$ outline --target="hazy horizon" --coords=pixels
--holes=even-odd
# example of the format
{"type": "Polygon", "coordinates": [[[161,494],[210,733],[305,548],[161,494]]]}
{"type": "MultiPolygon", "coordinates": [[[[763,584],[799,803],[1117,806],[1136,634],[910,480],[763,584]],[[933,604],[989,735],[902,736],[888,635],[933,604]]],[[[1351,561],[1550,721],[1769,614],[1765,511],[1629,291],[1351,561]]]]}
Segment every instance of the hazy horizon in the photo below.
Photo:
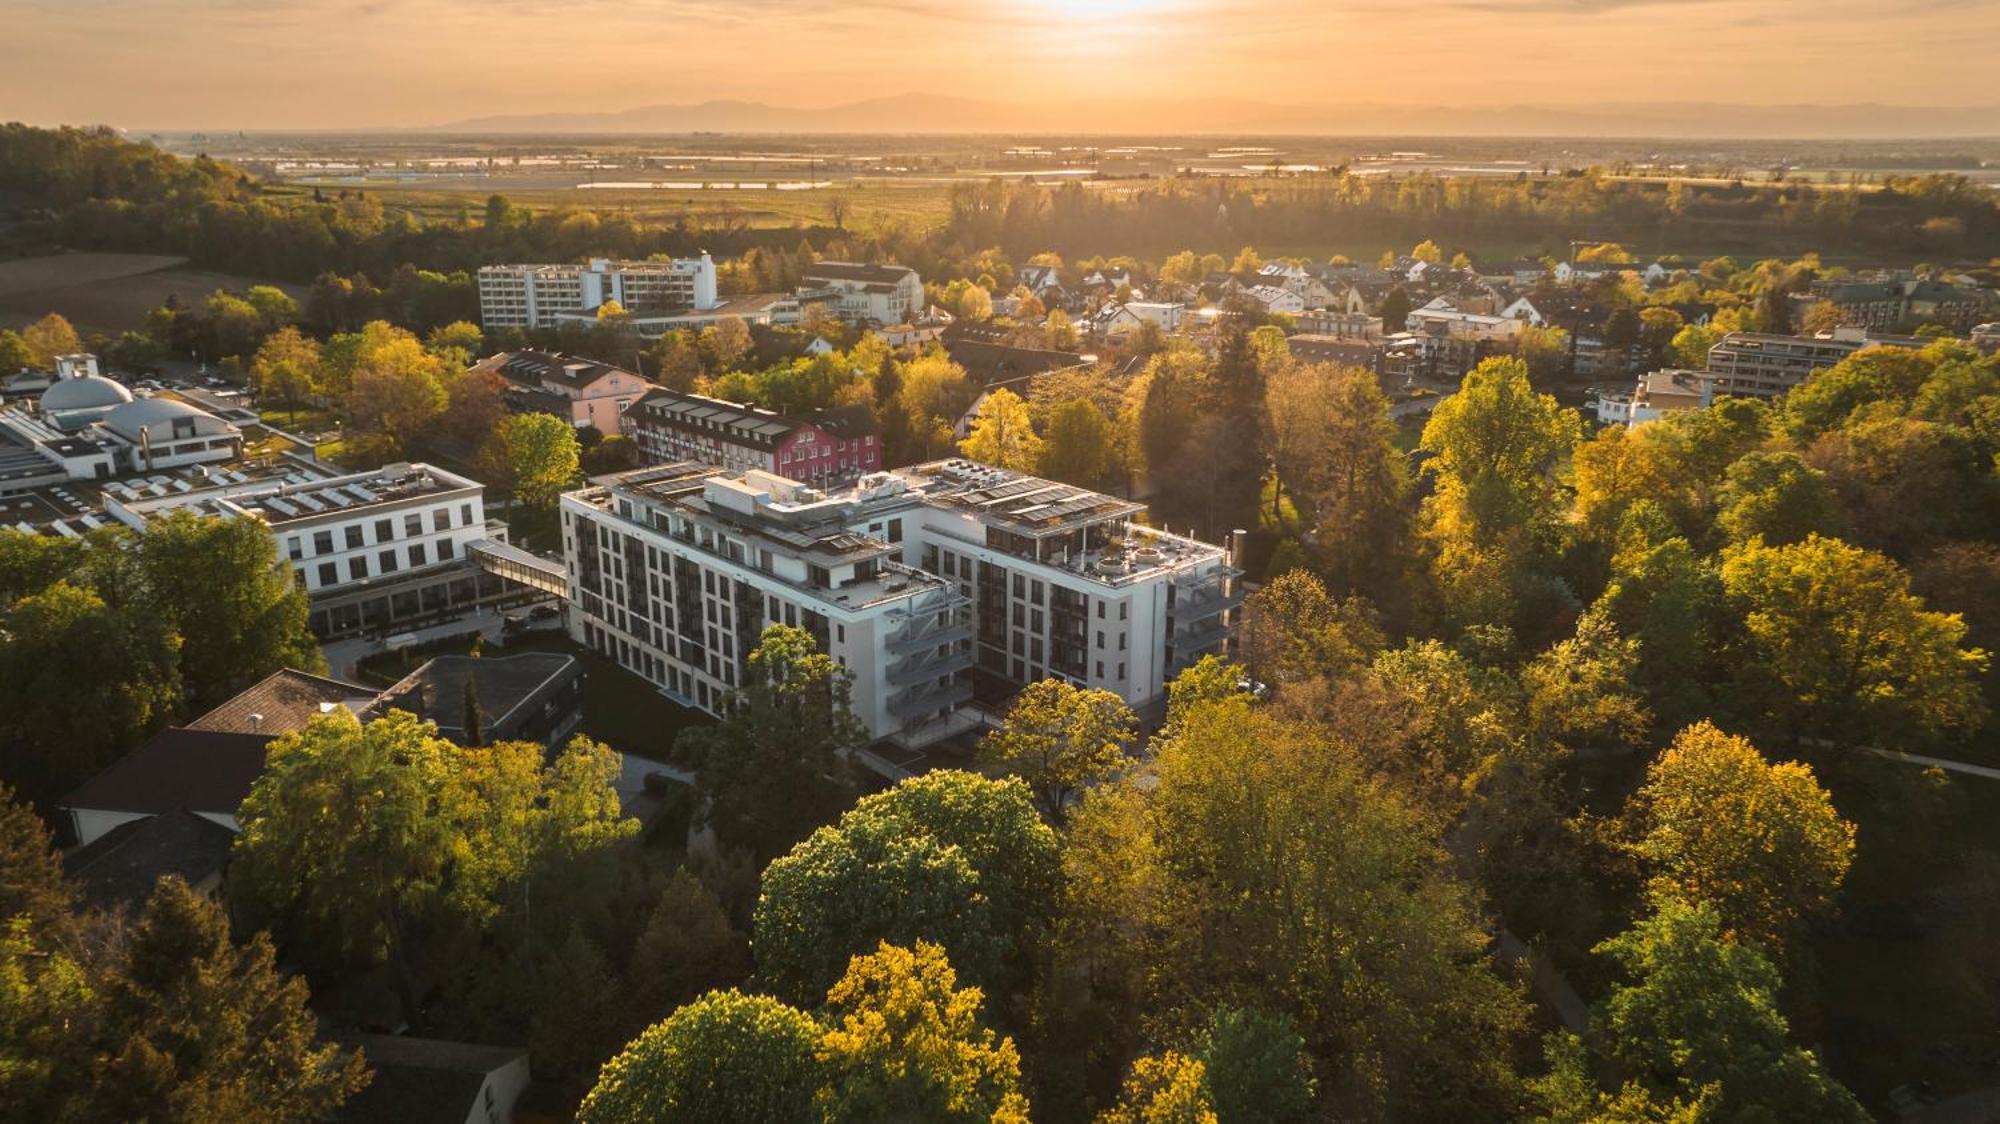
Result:
{"type": "Polygon", "coordinates": [[[2000,5],[1924,0],[1891,10],[1853,0],[1447,0],[1420,8],[1363,0],[1320,10],[1273,0],[1027,0],[987,9],[933,0],[826,5],[794,0],[660,0],[552,5],[530,0],[233,0],[199,11],[142,0],[17,0],[0,66],[0,116],[40,124],[109,124],[133,129],[354,130],[431,127],[494,116],[607,113],[735,99],[794,112],[912,94],[993,102],[1018,118],[1086,132],[1094,104],[1224,102],[1329,116],[1326,132],[1339,133],[1343,106],[1387,114],[1402,106],[1489,111],[1525,105],[1588,115],[1667,103],[1717,103],[1755,107],[1875,105],[1989,111],[1997,100],[1988,61],[2000,46],[2000,5]]]}

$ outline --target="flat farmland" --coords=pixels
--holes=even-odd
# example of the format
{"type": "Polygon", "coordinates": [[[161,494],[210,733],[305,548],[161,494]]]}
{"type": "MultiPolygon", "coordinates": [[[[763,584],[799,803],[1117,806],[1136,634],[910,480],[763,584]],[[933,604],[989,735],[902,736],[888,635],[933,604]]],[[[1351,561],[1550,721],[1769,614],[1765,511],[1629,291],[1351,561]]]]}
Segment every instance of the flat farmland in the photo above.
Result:
{"type": "MultiPolygon", "coordinates": [[[[897,225],[924,228],[943,222],[949,213],[949,181],[855,180],[831,187],[800,190],[725,188],[540,188],[497,190],[516,205],[540,211],[568,208],[627,214],[643,225],[670,225],[681,219],[705,225],[736,224],[761,229],[832,225],[831,208],[836,199],[845,206],[847,227],[864,230],[897,225]]],[[[378,197],[386,208],[408,210],[427,220],[452,218],[462,214],[479,215],[486,192],[469,190],[463,185],[416,186],[399,184],[393,186],[353,188],[378,197]]]]}
{"type": "Polygon", "coordinates": [[[141,329],[147,313],[173,296],[184,305],[198,304],[217,289],[242,290],[253,284],[277,284],[295,297],[303,297],[305,287],[186,267],[184,258],[166,255],[105,253],[73,253],[0,261],[0,327],[16,328],[54,311],[64,316],[83,334],[141,329]]]}

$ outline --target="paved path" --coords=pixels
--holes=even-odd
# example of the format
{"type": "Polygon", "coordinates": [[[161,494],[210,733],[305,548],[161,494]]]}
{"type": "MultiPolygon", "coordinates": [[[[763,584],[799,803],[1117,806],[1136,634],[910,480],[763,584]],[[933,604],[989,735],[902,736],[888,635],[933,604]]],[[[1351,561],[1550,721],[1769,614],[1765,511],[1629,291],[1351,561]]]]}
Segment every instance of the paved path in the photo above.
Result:
{"type": "Polygon", "coordinates": [[[1950,772],[2000,781],[2000,768],[1986,766],[1879,748],[1866,748],[1866,752],[1890,760],[1929,768],[1934,767],[1950,772]]]}
{"type": "MultiPolygon", "coordinates": [[[[476,629],[483,633],[488,644],[498,646],[501,640],[502,614],[497,610],[487,608],[450,621],[410,631],[422,642],[471,632],[476,629]]],[[[386,650],[383,639],[364,637],[352,637],[322,644],[322,652],[332,677],[342,679],[352,678],[355,664],[365,657],[386,650]]]]}

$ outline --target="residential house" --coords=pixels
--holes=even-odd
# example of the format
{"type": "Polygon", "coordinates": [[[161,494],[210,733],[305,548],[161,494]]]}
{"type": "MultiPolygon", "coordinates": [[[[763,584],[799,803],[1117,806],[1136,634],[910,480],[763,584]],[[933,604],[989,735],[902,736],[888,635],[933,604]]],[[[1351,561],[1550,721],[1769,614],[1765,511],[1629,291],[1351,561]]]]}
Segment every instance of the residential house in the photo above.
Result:
{"type": "Polygon", "coordinates": [[[517,1117],[518,1103],[531,1082],[529,1053],[522,1049],[396,1035],[366,1034],[345,1036],[342,1045],[360,1048],[374,1074],[369,1083],[340,1106],[330,1118],[337,1124],[511,1124],[517,1117]]]}
{"type": "Polygon", "coordinates": [[[622,433],[624,411],[654,385],[638,374],[597,361],[537,351],[498,352],[473,365],[471,371],[496,373],[508,381],[510,389],[524,393],[508,395],[509,406],[526,411],[555,413],[579,429],[591,427],[608,436],[622,433]]]}
{"type": "Polygon", "coordinates": [[[1633,391],[1624,393],[1600,395],[1596,409],[1597,419],[1601,424],[1638,425],[1672,413],[1709,406],[1714,398],[1715,378],[1707,372],[1682,369],[1661,369],[1639,376],[1633,391]]]}

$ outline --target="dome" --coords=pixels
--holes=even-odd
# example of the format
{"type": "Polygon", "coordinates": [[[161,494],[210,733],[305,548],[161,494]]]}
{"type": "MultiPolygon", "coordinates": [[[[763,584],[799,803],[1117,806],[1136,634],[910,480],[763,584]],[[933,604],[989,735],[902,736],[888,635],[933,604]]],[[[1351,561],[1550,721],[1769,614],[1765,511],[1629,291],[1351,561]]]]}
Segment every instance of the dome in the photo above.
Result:
{"type": "Polygon", "coordinates": [[[141,429],[177,418],[188,417],[203,418],[212,416],[188,404],[172,399],[155,397],[127,401],[104,414],[100,421],[107,427],[135,438],[141,429]]]}
{"type": "Polygon", "coordinates": [[[129,390],[120,383],[102,376],[90,375],[58,380],[44,392],[40,401],[44,413],[106,408],[133,402],[133,397],[129,390]]]}

